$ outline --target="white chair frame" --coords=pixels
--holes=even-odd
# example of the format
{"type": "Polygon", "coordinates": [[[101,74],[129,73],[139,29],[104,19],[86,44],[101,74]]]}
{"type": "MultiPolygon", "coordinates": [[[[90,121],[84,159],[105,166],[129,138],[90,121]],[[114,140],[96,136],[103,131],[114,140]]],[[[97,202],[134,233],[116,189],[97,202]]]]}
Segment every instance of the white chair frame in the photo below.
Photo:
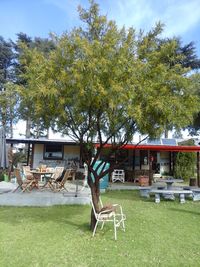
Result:
{"type": "MultiPolygon", "coordinates": [[[[117,228],[121,226],[122,229],[125,233],[125,223],[126,217],[124,213],[123,212],[121,205],[117,204],[112,204],[112,208],[107,208],[102,211],[101,210],[98,214],[96,211],[92,200],[91,198],[91,203],[96,220],[96,223],[93,232],[93,238],[95,234],[97,227],[99,223],[102,223],[101,228],[102,229],[103,229],[105,222],[113,222],[114,230],[114,237],[116,241],[117,239],[117,228]]],[[[102,208],[103,206],[101,199],[100,198],[100,204],[102,208]]]]}
{"type": "Polygon", "coordinates": [[[123,183],[125,182],[125,171],[122,169],[116,169],[112,172],[111,179],[111,180],[114,184],[114,182],[119,181],[123,183]]]}

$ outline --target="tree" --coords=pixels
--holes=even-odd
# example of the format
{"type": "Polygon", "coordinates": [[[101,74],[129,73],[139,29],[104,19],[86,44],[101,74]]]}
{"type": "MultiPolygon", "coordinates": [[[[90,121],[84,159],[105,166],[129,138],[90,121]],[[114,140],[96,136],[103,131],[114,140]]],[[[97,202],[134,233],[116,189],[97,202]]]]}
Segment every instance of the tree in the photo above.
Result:
{"type": "MultiPolygon", "coordinates": [[[[200,109],[199,107],[198,111],[199,112],[195,113],[193,121],[190,125],[186,127],[189,131],[190,135],[199,135],[200,133],[200,109]]],[[[192,75],[191,76],[191,80],[192,78],[193,85],[192,89],[194,90],[198,97],[198,101],[200,102],[200,77],[200,73],[196,73],[192,75]]],[[[198,107],[200,106],[200,104],[199,102],[198,107]]]]}
{"type": "Polygon", "coordinates": [[[11,138],[13,135],[13,124],[17,122],[18,118],[18,114],[16,111],[16,106],[18,99],[16,92],[15,80],[14,67],[15,58],[15,54],[13,50],[13,44],[12,40],[6,41],[0,35],[0,119],[1,123],[5,125],[7,134],[9,133],[11,138]]]}
{"type": "MultiPolygon", "coordinates": [[[[191,42],[187,44],[183,45],[181,39],[177,37],[172,38],[158,39],[158,42],[160,42],[160,45],[172,43],[176,42],[176,48],[174,52],[175,56],[172,61],[171,59],[170,62],[167,54],[163,56],[161,60],[172,67],[174,67],[174,65],[180,64],[183,68],[187,68],[188,72],[188,74],[191,78],[196,86],[195,81],[193,76],[195,76],[196,75],[192,74],[200,68],[200,60],[197,55],[196,50],[196,48],[194,42],[191,42]]],[[[197,113],[196,115],[195,113],[194,123],[194,127],[192,126],[188,126],[188,128],[191,134],[195,132],[197,116],[196,118],[197,113]]],[[[169,130],[173,130],[173,127],[169,124],[167,124],[165,128],[165,138],[168,138],[168,132],[169,130]]],[[[160,49],[160,46],[158,46],[158,49],[160,49]]]]}
{"type": "MultiPolygon", "coordinates": [[[[159,24],[145,35],[141,32],[138,36],[133,28],[125,29],[118,29],[114,21],[108,21],[106,17],[99,14],[99,6],[91,0],[89,10],[79,7],[80,18],[85,24],[85,28],[81,27],[54,39],[56,47],[46,58],[44,53],[36,49],[24,48],[21,62],[26,68],[25,76],[28,86],[21,89],[24,98],[28,97],[34,104],[34,121],[38,117],[44,118],[45,124],[62,133],[70,136],[81,145],[83,159],[88,167],[88,183],[90,187],[95,208],[98,212],[99,190],[99,180],[115,167],[111,166],[107,171],[103,168],[106,161],[100,163],[94,168],[98,158],[105,146],[110,145],[108,157],[120,149],[128,142],[132,142],[133,134],[138,131],[143,134],[147,134],[151,137],[159,136],[167,123],[176,128],[181,128],[192,120],[193,113],[196,109],[196,98],[188,90],[191,81],[186,77],[187,70],[177,63],[172,66],[168,63],[176,60],[176,54],[177,42],[172,42],[161,44],[157,41],[163,27],[159,24]],[[98,150],[94,148],[94,142],[98,142],[98,150]],[[162,57],[168,58],[168,62],[163,62],[162,57]]],[[[91,221],[91,227],[93,228],[95,220],[92,212],[91,221]]]]}
{"type": "MultiPolygon", "coordinates": [[[[22,74],[26,73],[26,67],[22,64],[21,64],[19,60],[20,56],[23,52],[23,47],[25,46],[31,49],[36,49],[40,51],[42,51],[45,56],[48,56],[49,51],[53,50],[54,49],[54,45],[53,41],[48,39],[49,38],[44,38],[36,37],[33,39],[25,34],[26,33],[21,33],[17,34],[18,38],[16,43],[15,45],[15,49],[17,57],[17,61],[15,63],[15,72],[17,80],[16,81],[17,84],[26,87],[27,83],[25,76],[22,74]]],[[[26,121],[26,137],[31,137],[38,138],[42,136],[47,136],[48,134],[48,130],[46,129],[42,118],[38,118],[34,120],[34,123],[31,119],[31,115],[32,117],[34,113],[34,104],[30,98],[23,98],[23,96],[20,100],[20,104],[19,108],[20,114],[22,119],[26,121]]],[[[27,93],[29,93],[28,91],[27,89],[27,93]]]]}

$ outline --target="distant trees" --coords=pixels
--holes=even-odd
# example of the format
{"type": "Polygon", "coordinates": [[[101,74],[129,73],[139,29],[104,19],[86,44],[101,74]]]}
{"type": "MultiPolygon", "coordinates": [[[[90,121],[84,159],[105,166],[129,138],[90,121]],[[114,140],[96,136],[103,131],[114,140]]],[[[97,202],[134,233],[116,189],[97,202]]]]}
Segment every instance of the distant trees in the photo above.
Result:
{"type": "MultiPolygon", "coordinates": [[[[26,121],[26,137],[31,137],[38,138],[42,136],[48,136],[48,130],[44,124],[43,118],[35,118],[33,122],[32,116],[34,118],[35,110],[34,103],[30,97],[30,91],[27,85],[27,81],[24,75],[26,72],[26,66],[20,63],[19,59],[20,59],[24,46],[34,50],[35,49],[44,53],[44,55],[48,56],[48,54],[53,48],[54,50],[54,45],[53,41],[46,38],[35,37],[34,40],[30,37],[23,33],[17,34],[18,38],[15,45],[16,57],[17,59],[15,67],[16,79],[16,83],[26,89],[25,93],[27,97],[24,97],[23,92],[20,96],[20,100],[19,111],[21,119],[26,121]]],[[[20,94],[22,92],[19,90],[20,94]]]]}
{"type": "Polygon", "coordinates": [[[200,73],[196,73],[192,75],[191,78],[193,86],[192,85],[193,92],[194,90],[198,97],[198,113],[195,114],[192,123],[186,128],[188,129],[190,134],[193,135],[200,135],[200,73]]]}
{"type": "Polygon", "coordinates": [[[1,124],[5,125],[6,129],[6,131],[12,138],[13,134],[13,124],[17,122],[18,118],[17,108],[18,100],[15,83],[16,77],[14,72],[15,54],[13,48],[13,44],[12,40],[6,41],[0,35],[0,124],[1,124]]]}
{"type": "MultiPolygon", "coordinates": [[[[200,68],[200,60],[197,55],[196,50],[196,48],[193,42],[191,42],[185,45],[183,45],[180,39],[180,38],[175,37],[173,38],[168,38],[159,40],[161,44],[162,45],[166,43],[173,42],[171,43],[176,42],[176,49],[174,50],[175,56],[170,62],[168,58],[169,57],[164,56],[161,60],[167,64],[167,62],[172,67],[179,64],[184,68],[185,68],[185,72],[190,78],[193,82],[193,86],[191,88],[190,86],[191,94],[197,93],[195,94],[200,95],[197,90],[198,89],[197,84],[198,83],[195,84],[196,77],[194,73],[194,72],[199,70],[200,68]]],[[[195,129],[196,127],[197,114],[195,114],[194,117],[194,127],[193,124],[187,127],[189,129],[190,133],[196,133],[195,129]]],[[[169,124],[171,123],[167,123],[165,130],[165,137],[168,138],[168,132],[169,130],[173,130],[173,127],[169,124]]],[[[177,134],[181,135],[181,131],[179,134],[177,130],[177,134]]]]}

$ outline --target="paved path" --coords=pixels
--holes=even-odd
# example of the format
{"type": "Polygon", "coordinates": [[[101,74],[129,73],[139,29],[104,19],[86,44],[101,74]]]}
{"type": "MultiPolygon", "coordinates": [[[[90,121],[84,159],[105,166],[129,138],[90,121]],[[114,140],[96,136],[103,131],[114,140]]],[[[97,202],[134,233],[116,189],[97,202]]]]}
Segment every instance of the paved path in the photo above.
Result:
{"type": "Polygon", "coordinates": [[[0,205],[3,206],[44,206],[61,205],[70,204],[68,205],[77,204],[82,204],[82,205],[91,203],[90,202],[89,198],[90,194],[90,190],[87,188],[79,187],[80,192],[79,190],[76,194],[76,189],[75,185],[70,185],[69,188],[69,192],[65,191],[61,192],[57,192],[55,193],[48,189],[44,190],[40,190],[34,189],[30,192],[24,192],[22,193],[20,189],[13,193],[12,191],[16,188],[16,185],[12,185],[12,183],[7,183],[7,185],[5,184],[0,183],[0,205]]]}

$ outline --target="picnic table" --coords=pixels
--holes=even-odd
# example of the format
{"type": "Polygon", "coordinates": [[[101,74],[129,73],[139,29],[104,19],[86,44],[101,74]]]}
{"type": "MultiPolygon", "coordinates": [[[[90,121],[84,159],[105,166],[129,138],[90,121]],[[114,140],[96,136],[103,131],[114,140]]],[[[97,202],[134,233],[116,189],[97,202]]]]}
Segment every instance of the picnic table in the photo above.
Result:
{"type": "Polygon", "coordinates": [[[185,203],[185,195],[191,196],[193,192],[190,190],[180,190],[164,189],[153,189],[150,191],[150,195],[151,194],[155,195],[155,203],[160,203],[160,196],[167,196],[165,195],[171,196],[171,199],[175,199],[175,195],[179,195],[180,203],[185,203]]]}
{"type": "Polygon", "coordinates": [[[163,182],[167,184],[167,188],[168,190],[172,189],[172,184],[175,183],[181,183],[184,181],[181,179],[167,178],[165,179],[160,179],[156,181],[161,182],[163,182]]]}

